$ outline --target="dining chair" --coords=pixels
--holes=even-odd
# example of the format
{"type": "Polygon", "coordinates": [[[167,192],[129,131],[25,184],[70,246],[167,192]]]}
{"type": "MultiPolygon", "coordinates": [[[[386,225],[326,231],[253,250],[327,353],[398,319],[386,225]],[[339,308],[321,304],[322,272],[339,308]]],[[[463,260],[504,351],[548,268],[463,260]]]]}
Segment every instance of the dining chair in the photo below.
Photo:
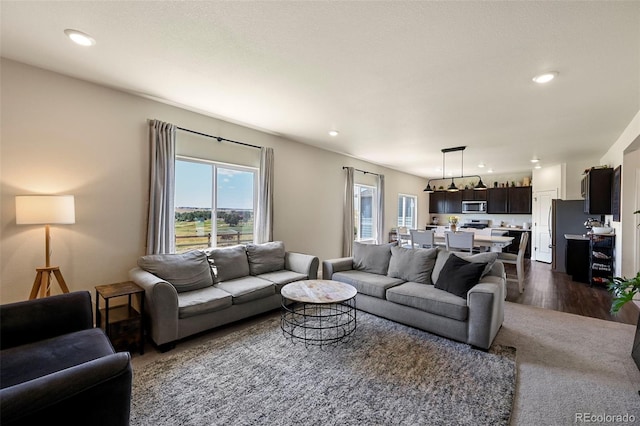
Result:
{"type": "Polygon", "coordinates": [[[471,254],[473,252],[474,242],[474,238],[475,234],[472,232],[457,232],[445,231],[445,245],[447,251],[467,251],[471,254]]]}
{"type": "Polygon", "coordinates": [[[524,293],[524,259],[529,236],[529,232],[522,232],[519,246],[517,254],[512,253],[500,252],[497,259],[506,264],[512,264],[516,266],[516,279],[507,277],[507,281],[513,281],[518,282],[519,293],[524,293]]]}
{"type": "Polygon", "coordinates": [[[434,236],[435,232],[432,230],[424,230],[411,229],[410,234],[411,248],[416,248],[416,243],[418,246],[418,248],[431,248],[435,247],[434,236]]]}

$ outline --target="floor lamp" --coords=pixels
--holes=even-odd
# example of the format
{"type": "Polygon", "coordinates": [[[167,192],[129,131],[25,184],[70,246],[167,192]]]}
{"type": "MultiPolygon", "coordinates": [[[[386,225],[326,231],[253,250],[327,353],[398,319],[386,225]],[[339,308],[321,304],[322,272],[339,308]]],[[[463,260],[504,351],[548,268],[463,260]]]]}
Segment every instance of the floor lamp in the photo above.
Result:
{"type": "Polygon", "coordinates": [[[16,225],[45,224],[45,255],[46,265],[36,269],[37,273],[28,299],[35,299],[40,292],[40,297],[49,296],[51,283],[54,275],[63,293],[70,293],[59,267],[50,265],[51,250],[50,245],[50,224],[75,224],[75,216],[74,196],[65,195],[53,196],[34,195],[32,196],[16,196],[16,225]]]}

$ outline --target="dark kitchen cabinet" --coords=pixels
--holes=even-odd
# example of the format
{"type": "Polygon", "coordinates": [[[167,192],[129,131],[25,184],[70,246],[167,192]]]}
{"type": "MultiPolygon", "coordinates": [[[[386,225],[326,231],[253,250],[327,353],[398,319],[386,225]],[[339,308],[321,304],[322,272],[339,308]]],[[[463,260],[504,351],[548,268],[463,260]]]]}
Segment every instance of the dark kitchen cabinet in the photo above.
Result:
{"type": "Polygon", "coordinates": [[[503,214],[508,213],[508,188],[490,188],[486,190],[487,194],[487,213],[492,214],[503,214]]]}
{"type": "Polygon", "coordinates": [[[567,239],[565,262],[566,262],[566,273],[572,276],[572,280],[578,282],[589,283],[590,277],[590,263],[589,259],[590,255],[590,241],[587,239],[567,239]]]}
{"type": "Polygon", "coordinates": [[[482,190],[466,189],[460,192],[462,192],[462,201],[483,201],[487,200],[487,190],[482,190]]]}
{"type": "Polygon", "coordinates": [[[582,196],[585,200],[584,212],[588,214],[601,214],[599,215],[611,214],[612,181],[613,175],[613,168],[593,168],[586,173],[581,182],[581,188],[582,196]]]}
{"type": "MultiPolygon", "coordinates": [[[[514,239],[510,245],[506,247],[503,251],[514,254],[518,254],[520,242],[523,234],[530,231],[520,230],[508,230],[505,236],[513,237],[514,239]]],[[[531,248],[532,242],[531,235],[529,235],[525,252],[525,258],[531,258],[531,248]]]]}
{"type": "Polygon", "coordinates": [[[429,195],[429,213],[462,213],[462,191],[455,192],[441,191],[435,191],[429,195]]]}
{"type": "Polygon", "coordinates": [[[516,214],[532,214],[532,187],[527,186],[525,187],[512,187],[508,188],[508,205],[509,213],[516,214]]]}
{"type": "Polygon", "coordinates": [[[487,196],[487,213],[492,214],[532,214],[532,186],[525,186],[527,187],[491,188],[486,190],[487,196]]]}

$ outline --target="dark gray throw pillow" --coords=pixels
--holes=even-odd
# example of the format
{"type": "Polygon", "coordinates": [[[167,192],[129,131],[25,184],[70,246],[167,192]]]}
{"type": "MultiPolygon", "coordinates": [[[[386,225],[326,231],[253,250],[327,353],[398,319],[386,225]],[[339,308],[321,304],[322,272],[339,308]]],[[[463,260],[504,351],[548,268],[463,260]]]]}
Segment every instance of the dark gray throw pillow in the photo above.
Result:
{"type": "Polygon", "coordinates": [[[386,275],[387,273],[391,256],[391,248],[393,244],[387,244],[379,245],[354,242],[353,247],[353,269],[365,272],[373,273],[381,275],[386,275]]]}
{"type": "Polygon", "coordinates": [[[408,281],[425,284],[432,284],[431,275],[435,264],[437,252],[437,248],[427,249],[409,249],[395,246],[391,248],[391,256],[387,275],[394,278],[399,278],[408,281]]]}
{"type": "Polygon", "coordinates": [[[285,266],[285,250],[284,243],[280,241],[258,244],[247,244],[246,248],[250,271],[251,275],[256,275],[283,270],[285,266]]]}
{"type": "Polygon", "coordinates": [[[448,258],[440,273],[437,281],[434,287],[453,294],[460,297],[466,298],[468,291],[477,284],[487,263],[469,262],[452,253],[448,258]]]}
{"type": "MultiPolygon", "coordinates": [[[[470,262],[479,263],[485,263],[486,265],[480,278],[482,278],[489,273],[498,257],[498,252],[491,252],[472,254],[461,252],[455,252],[455,255],[470,262]]],[[[444,250],[440,250],[438,254],[432,275],[432,281],[437,282],[441,270],[448,259],[454,252],[444,250]]]]}
{"type": "Polygon", "coordinates": [[[171,284],[175,287],[177,292],[185,292],[200,289],[213,285],[212,272],[207,257],[204,252],[198,250],[194,250],[180,254],[160,254],[143,256],[137,260],[138,266],[142,269],[155,275],[171,284]]]}

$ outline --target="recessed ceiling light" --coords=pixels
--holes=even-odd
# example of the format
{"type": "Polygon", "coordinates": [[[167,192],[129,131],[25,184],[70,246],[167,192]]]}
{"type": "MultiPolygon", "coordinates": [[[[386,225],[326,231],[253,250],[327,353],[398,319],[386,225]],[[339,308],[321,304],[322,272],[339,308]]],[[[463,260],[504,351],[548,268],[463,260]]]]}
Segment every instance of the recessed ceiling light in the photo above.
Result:
{"type": "Polygon", "coordinates": [[[542,167],[539,163],[535,165],[534,168],[537,169],[542,169],[540,168],[542,167]]]}
{"type": "Polygon", "coordinates": [[[493,169],[488,169],[487,172],[489,173],[493,173],[494,172],[493,169]]]}
{"type": "Polygon", "coordinates": [[[87,34],[77,30],[69,29],[65,29],[64,32],[72,41],[81,46],[85,46],[86,47],[95,45],[96,41],[92,37],[87,34]]]}
{"type": "Polygon", "coordinates": [[[331,130],[328,132],[330,136],[335,137],[340,133],[336,130],[331,130]]]}
{"type": "Polygon", "coordinates": [[[485,166],[485,164],[483,163],[481,163],[479,164],[478,165],[479,168],[484,168],[485,166]]]}
{"type": "Polygon", "coordinates": [[[535,76],[532,80],[537,83],[539,84],[543,84],[547,83],[551,81],[556,77],[557,77],[559,73],[555,71],[552,71],[535,76]]]}
{"type": "Polygon", "coordinates": [[[540,160],[538,158],[534,158],[529,161],[532,163],[538,163],[540,160]]]}

